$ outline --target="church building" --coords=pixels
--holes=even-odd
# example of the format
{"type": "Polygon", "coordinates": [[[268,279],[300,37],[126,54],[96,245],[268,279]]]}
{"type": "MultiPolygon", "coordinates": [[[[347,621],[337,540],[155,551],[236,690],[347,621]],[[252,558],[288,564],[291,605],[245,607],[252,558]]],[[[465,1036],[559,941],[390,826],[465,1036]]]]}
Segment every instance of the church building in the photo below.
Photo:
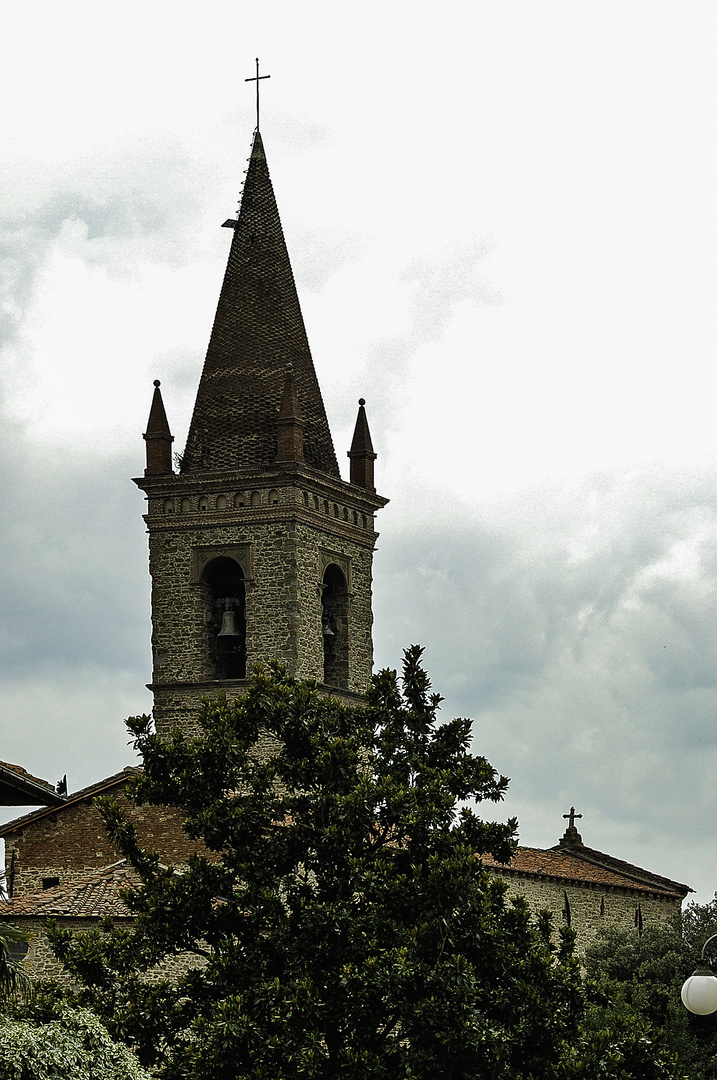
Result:
{"type": "MultiPolygon", "coordinates": [[[[178,726],[190,732],[202,697],[220,692],[240,696],[253,664],[279,659],[296,677],[316,680],[322,691],[351,703],[360,701],[372,677],[372,560],[376,541],[375,516],[387,502],[374,489],[374,454],[363,398],[359,407],[349,458],[349,480],[342,479],[310,351],[260,133],[257,125],[238,217],[225,222],[231,237],[228,260],[184,452],[177,456],[158,380],[155,385],[146,432],[146,469],[135,482],[146,495],[151,584],[154,721],[161,735],[178,726]]],[[[101,916],[129,917],[118,895],[133,877],[108,839],[93,800],[99,795],[121,795],[135,769],[130,768],[0,827],[5,843],[8,898],[0,917],[37,928],[50,916],[80,929],[101,916]]],[[[662,918],[678,908],[688,889],[624,864],[597,872],[595,858],[542,859],[541,869],[519,854],[512,868],[493,866],[519,892],[527,881],[552,882],[560,903],[579,889],[604,910],[609,889],[623,898],[620,918],[651,897],[650,918],[662,918]]],[[[142,841],[170,865],[182,865],[194,847],[183,832],[176,812],[166,807],[130,807],[142,841]]],[[[57,974],[57,967],[40,933],[29,948],[28,964],[31,975],[57,974]]]]}

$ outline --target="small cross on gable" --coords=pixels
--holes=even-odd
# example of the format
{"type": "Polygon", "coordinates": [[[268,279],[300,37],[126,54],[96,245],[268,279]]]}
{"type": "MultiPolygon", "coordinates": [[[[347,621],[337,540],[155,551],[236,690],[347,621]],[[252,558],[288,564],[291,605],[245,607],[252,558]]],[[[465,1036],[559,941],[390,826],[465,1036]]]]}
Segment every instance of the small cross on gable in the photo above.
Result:
{"type": "Polygon", "coordinates": [[[575,818],[581,819],[583,815],[581,814],[576,814],[574,806],[570,808],[570,814],[563,814],[563,819],[569,819],[569,828],[575,828],[575,818]]]}

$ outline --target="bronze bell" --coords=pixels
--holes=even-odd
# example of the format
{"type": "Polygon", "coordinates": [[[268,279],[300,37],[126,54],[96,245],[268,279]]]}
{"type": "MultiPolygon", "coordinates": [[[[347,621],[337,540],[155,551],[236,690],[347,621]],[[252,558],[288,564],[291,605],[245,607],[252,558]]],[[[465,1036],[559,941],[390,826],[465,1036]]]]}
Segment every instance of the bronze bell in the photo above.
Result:
{"type": "Polygon", "coordinates": [[[223,612],[221,628],[217,636],[235,637],[240,636],[239,632],[236,627],[236,615],[234,609],[228,609],[223,612]]]}

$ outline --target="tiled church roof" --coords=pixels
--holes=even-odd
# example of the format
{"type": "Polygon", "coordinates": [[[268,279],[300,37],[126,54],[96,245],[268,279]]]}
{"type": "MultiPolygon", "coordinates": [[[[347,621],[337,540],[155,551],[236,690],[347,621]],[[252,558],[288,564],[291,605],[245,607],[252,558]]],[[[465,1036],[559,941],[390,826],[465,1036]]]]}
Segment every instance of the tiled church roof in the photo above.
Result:
{"type": "Polygon", "coordinates": [[[277,422],[288,363],[292,365],[304,428],[304,459],[307,464],[339,478],[339,471],[319,385],[316,376],[260,134],[256,130],[238,220],[225,223],[233,227],[232,244],[182,463],[182,473],[275,464],[277,452],[277,422]]]}
{"type": "Polygon", "coordinates": [[[515,874],[556,879],[567,882],[625,889],[643,894],[662,894],[666,897],[682,899],[691,891],[688,886],[670,880],[589,848],[584,848],[582,852],[561,847],[546,850],[519,846],[509,864],[501,864],[488,855],[481,856],[484,865],[493,871],[510,876],[515,874]]]}

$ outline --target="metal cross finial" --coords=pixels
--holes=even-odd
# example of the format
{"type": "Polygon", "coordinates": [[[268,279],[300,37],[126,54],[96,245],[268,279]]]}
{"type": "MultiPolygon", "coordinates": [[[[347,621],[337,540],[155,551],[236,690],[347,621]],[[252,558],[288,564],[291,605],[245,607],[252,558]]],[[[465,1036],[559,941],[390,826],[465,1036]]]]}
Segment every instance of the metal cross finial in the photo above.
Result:
{"type": "Polygon", "coordinates": [[[564,814],[562,818],[569,819],[569,827],[574,829],[575,825],[575,819],[577,818],[581,819],[583,815],[581,814],[576,814],[574,806],[570,810],[570,814],[564,814]]]}
{"type": "Polygon", "coordinates": [[[259,84],[260,80],[267,79],[271,77],[270,75],[260,76],[259,73],[259,58],[256,58],[256,75],[257,76],[245,79],[245,81],[256,81],[256,130],[259,131],[259,84]]]}

